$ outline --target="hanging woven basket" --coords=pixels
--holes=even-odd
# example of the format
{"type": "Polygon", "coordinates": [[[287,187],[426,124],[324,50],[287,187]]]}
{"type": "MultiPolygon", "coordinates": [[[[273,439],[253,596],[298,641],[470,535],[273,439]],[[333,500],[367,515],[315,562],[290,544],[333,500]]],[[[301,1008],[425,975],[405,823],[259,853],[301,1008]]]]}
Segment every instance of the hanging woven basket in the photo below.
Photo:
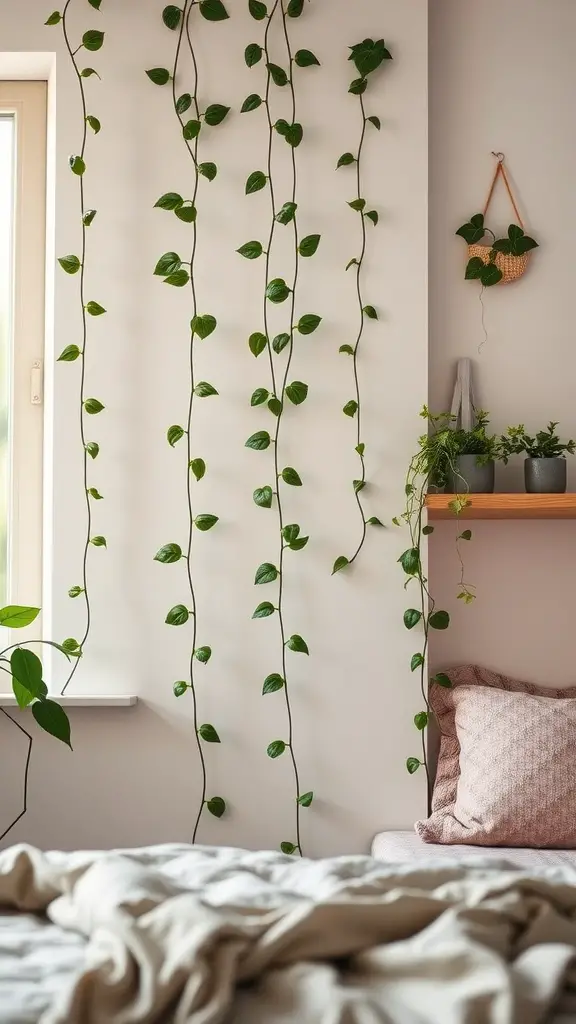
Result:
{"type": "Polygon", "coordinates": [[[537,242],[525,234],[524,225],[510,183],[504,164],[504,153],[494,153],[497,163],[487,200],[482,214],[477,214],[456,232],[468,242],[468,261],[466,271],[466,279],[479,280],[485,286],[510,283],[522,277],[528,268],[530,262],[532,250],[538,246],[537,242]],[[485,225],[485,220],[498,181],[501,176],[504,183],[518,223],[510,225],[507,238],[498,239],[485,225]],[[495,239],[490,245],[482,241],[488,232],[495,239]]]}
{"type": "MultiPolygon", "coordinates": [[[[498,267],[502,274],[502,279],[497,283],[502,284],[513,282],[522,276],[527,269],[530,259],[530,253],[526,253],[520,256],[516,256],[502,253],[497,253],[494,259],[494,263],[498,267]]],[[[468,247],[469,260],[479,257],[487,266],[490,262],[491,246],[476,244],[468,247]]]]}

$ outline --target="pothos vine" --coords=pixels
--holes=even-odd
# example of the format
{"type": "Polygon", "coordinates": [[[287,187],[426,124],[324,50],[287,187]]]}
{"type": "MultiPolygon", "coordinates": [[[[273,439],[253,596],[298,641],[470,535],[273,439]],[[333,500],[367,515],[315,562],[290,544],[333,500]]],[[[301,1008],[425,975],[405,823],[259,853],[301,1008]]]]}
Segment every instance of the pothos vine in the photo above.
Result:
{"type": "MultiPolygon", "coordinates": [[[[418,592],[418,607],[406,608],[403,618],[405,628],[411,631],[420,625],[423,636],[421,649],[412,655],[410,664],[411,672],[417,674],[424,708],[414,716],[414,724],[420,735],[422,757],[407,757],[406,768],[411,775],[424,767],[429,791],[431,783],[426,740],[426,733],[433,714],[428,689],[435,684],[450,689],[451,681],[445,673],[440,672],[428,679],[427,665],[431,630],[446,630],[450,624],[450,615],[446,610],[437,609],[422,562],[422,538],[433,534],[434,526],[424,523],[426,512],[426,496],[431,487],[443,489],[456,472],[456,463],[464,441],[480,459],[487,459],[494,449],[495,438],[486,436],[486,415],[477,409],[477,423],[472,431],[466,432],[455,427],[456,418],[450,414],[433,415],[425,405],[420,415],[427,422],[428,432],[420,437],[418,451],[410,461],[405,483],[406,505],[401,517],[392,519],[395,526],[401,526],[400,518],[408,527],[410,536],[410,547],[402,553],[398,560],[406,576],[405,588],[415,581],[418,592]]],[[[458,586],[458,599],[468,606],[475,600],[475,587],[465,581],[464,562],[460,544],[472,540],[472,531],[468,529],[460,532],[460,516],[470,504],[467,494],[455,494],[448,506],[455,517],[456,533],[456,550],[461,570],[458,586]]]]}
{"type": "Polygon", "coordinates": [[[200,141],[206,127],[221,125],[231,109],[221,104],[210,104],[201,112],[199,67],[192,32],[193,11],[196,6],[201,15],[210,22],[226,20],[229,14],[221,0],[185,0],[183,9],[170,4],[163,10],[162,19],[166,27],[178,35],[172,69],[157,67],[147,71],[148,78],[158,86],[171,85],[173,107],[191,163],[192,175],[191,198],[185,198],[177,192],[166,192],[156,203],[157,208],[173,212],[180,221],[191,226],[192,237],[189,261],[184,260],[175,252],[167,252],[160,257],[154,272],[170,286],[190,289],[191,313],[187,359],[190,389],[186,425],[174,424],[167,430],[167,440],[172,449],[185,438],[185,465],[188,518],[188,536],[185,549],[178,543],[167,543],[155,554],[155,560],[163,564],[185,562],[188,593],[187,601],[170,609],[165,620],[168,625],[178,627],[191,623],[191,645],[187,679],[174,682],[173,690],[176,697],[191,695],[195,738],[201,774],[201,794],[193,829],[195,843],[204,808],[219,819],[226,812],[226,801],[220,796],[208,797],[208,777],[203,743],[221,743],[219,735],[213,724],[200,724],[196,669],[198,664],[206,665],[212,657],[212,648],[198,643],[200,606],[194,574],[194,544],[197,531],[204,533],[214,528],[220,519],[211,513],[194,513],[195,490],[207,472],[206,463],[193,448],[197,401],[219,395],[212,383],[197,380],[196,357],[197,340],[203,341],[216,331],[217,323],[215,316],[200,311],[196,274],[199,236],[197,204],[202,176],[211,183],[219,172],[215,163],[200,161],[200,141]],[[178,82],[186,49],[191,60],[193,71],[192,92],[179,93],[178,82]]]}
{"type": "Polygon", "coordinates": [[[346,272],[355,267],[355,289],[357,298],[359,323],[355,344],[343,344],[338,351],[352,357],[354,396],[343,407],[344,415],[356,420],[356,444],[355,449],[360,461],[360,471],[357,479],[353,480],[353,489],[361,523],[358,540],[353,554],[349,556],[338,556],[333,567],[333,575],[356,562],[366,542],[368,525],[382,527],[382,522],[376,517],[366,517],[361,494],[367,484],[365,455],[366,445],[362,436],[362,398],[358,363],[367,320],[378,320],[378,312],[373,305],[365,304],[363,289],[363,272],[367,249],[367,219],[376,227],[379,222],[379,213],[374,209],[366,209],[367,202],[363,195],[362,168],[367,129],[368,123],[379,131],[381,127],[381,120],[375,115],[367,115],[364,100],[364,95],[368,87],[370,75],[378,69],[383,61],[393,59],[382,38],[378,41],[368,38],[361,43],[352,46],[349,60],[353,61],[360,76],[350,84],[349,93],[358,97],[361,117],[361,131],[357,152],[345,152],[338,160],[337,169],[355,165],[357,196],[347,204],[360,216],[361,231],[360,240],[360,255],[351,259],[346,267],[346,272]]]}
{"type": "MultiPolygon", "coordinates": [[[[99,399],[89,396],[86,384],[86,361],[89,338],[89,321],[105,314],[106,310],[97,302],[86,298],[86,275],[88,231],[98,212],[86,206],[84,178],[87,168],[86,156],[88,127],[97,135],[101,129],[101,122],[96,116],[88,112],[85,80],[94,76],[100,77],[94,68],[81,66],[78,56],[82,51],[97,52],[103,47],[104,32],[94,29],[85,31],[79,44],[75,47],[71,40],[68,19],[73,0],[67,0],[62,13],[54,11],[45,23],[50,26],[61,25],[65,45],[78,82],[82,113],[82,136],[79,152],[69,157],[70,170],[78,180],[81,233],[80,255],[70,254],[59,258],[58,262],[65,273],[79,278],[78,298],[81,316],[81,344],[69,344],[60,355],[57,361],[68,363],[79,361],[80,371],[78,404],[79,416],[79,434],[82,447],[83,470],[82,475],[86,509],[86,530],[83,548],[81,584],[74,585],[68,592],[72,600],[84,595],[86,617],[84,630],[80,641],[70,638],[63,643],[73,658],[73,664],[61,692],[65,693],[74,676],[90,634],[92,614],[89,588],[88,561],[91,548],[104,548],[108,545],[105,536],[92,534],[93,516],[92,502],[101,500],[103,496],[90,480],[89,462],[99,457],[100,449],[98,442],[89,439],[87,431],[88,418],[102,413],[104,406],[99,399]]],[[[99,12],[103,0],[88,0],[90,6],[99,12]]]]}
{"type": "Polygon", "coordinates": [[[294,838],[280,843],[283,853],[302,855],[301,810],[312,805],[315,793],[302,791],[294,739],[294,718],[289,679],[288,651],[309,655],[308,643],[298,634],[288,635],[285,610],[285,589],[287,581],[286,551],[301,551],[310,539],[301,535],[301,525],[286,523],[284,486],[302,486],[301,478],[295,467],[282,467],[281,442],[287,400],[296,407],[308,398],[308,385],[300,380],[289,381],[295,350],[295,335],[307,336],[315,332],[322,318],[313,312],[296,318],[297,292],[301,258],[313,257],[320,243],[320,235],[312,234],[300,239],[298,219],[298,171],[296,151],[305,136],[303,126],[297,119],[295,70],[320,64],[311,50],[303,49],[293,52],[288,19],[301,17],[305,0],[274,0],[270,9],[261,0],[249,0],[249,12],[256,21],[266,21],[263,43],[251,43],[245,50],[245,62],[250,68],[264,60],[266,71],[265,95],[250,94],[242,106],[243,114],[264,107],[267,127],[267,165],[265,171],[257,170],[248,176],[245,191],[248,196],[268,187],[270,198],[270,224],[265,248],[261,241],[249,241],[238,249],[239,254],[249,260],[264,256],[263,331],[254,332],[249,339],[249,349],[256,358],[267,352],[269,369],[269,386],[257,388],[250,399],[253,407],[266,406],[275,420],[273,430],[258,430],[245,442],[248,448],[261,452],[272,448],[274,483],[256,488],[253,497],[256,505],[265,509],[275,508],[277,514],[279,545],[277,563],[265,562],[256,571],[255,586],[278,582],[277,604],[264,600],[256,609],[252,618],[261,619],[276,615],[278,623],[280,672],[269,674],[263,683],[263,695],[283,692],[286,712],[287,730],[285,737],[268,744],[267,755],[274,760],[287,753],[291,762],[294,785],[294,838]],[[283,277],[271,278],[272,250],[278,225],[292,226],[294,245],[294,268],[290,286],[283,277]],[[279,207],[273,168],[274,134],[282,137],[290,149],[292,186],[290,198],[279,207]],[[275,19],[280,19],[289,70],[271,60],[270,33],[275,19]],[[288,302],[290,322],[287,330],[271,339],[269,303],[280,304],[288,302]],[[274,86],[291,90],[291,121],[273,118],[272,95],[274,86]],[[283,368],[277,359],[283,353],[283,368]]]}

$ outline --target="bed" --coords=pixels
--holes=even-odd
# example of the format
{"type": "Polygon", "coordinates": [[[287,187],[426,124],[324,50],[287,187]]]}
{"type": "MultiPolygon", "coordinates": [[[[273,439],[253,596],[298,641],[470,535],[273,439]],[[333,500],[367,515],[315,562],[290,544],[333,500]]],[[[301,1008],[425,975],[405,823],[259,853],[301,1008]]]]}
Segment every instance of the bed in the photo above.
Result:
{"type": "Polygon", "coordinates": [[[506,862],[514,867],[527,871],[536,871],[553,868],[568,868],[576,870],[576,850],[566,850],[514,848],[429,844],[422,841],[415,831],[387,831],[376,835],[372,845],[372,856],[376,859],[391,864],[399,864],[409,862],[453,862],[466,863],[477,862],[479,858],[488,863],[499,863],[506,862]]]}
{"type": "Polygon", "coordinates": [[[571,965],[576,951],[576,869],[565,859],[546,858],[544,866],[515,868],[476,849],[472,862],[462,863],[452,851],[410,854],[407,833],[396,834],[397,861],[351,856],[319,861],[300,860],[277,853],[173,845],[108,853],[46,854],[23,845],[0,853],[0,1019],[7,1024],[134,1024],[297,1024],[510,1024],[576,1024],[576,973],[571,965]]]}

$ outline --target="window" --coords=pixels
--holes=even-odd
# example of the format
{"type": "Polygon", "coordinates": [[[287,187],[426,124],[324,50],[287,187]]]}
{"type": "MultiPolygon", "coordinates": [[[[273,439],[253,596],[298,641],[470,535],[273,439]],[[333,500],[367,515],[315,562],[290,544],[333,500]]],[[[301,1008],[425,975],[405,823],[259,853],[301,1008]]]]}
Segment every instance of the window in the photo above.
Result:
{"type": "Polygon", "coordinates": [[[45,309],[44,293],[46,194],[46,82],[0,82],[0,605],[11,603],[40,604],[42,589],[42,476],[43,412],[42,376],[45,309]]]}

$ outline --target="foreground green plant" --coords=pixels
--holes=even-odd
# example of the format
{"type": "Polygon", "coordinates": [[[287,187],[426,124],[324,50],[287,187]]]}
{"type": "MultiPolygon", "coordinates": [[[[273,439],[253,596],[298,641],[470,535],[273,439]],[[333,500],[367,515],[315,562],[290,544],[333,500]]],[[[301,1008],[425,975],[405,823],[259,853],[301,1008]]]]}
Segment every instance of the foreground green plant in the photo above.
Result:
{"type": "MultiPolygon", "coordinates": [[[[13,694],[20,709],[30,709],[32,716],[40,729],[63,742],[71,748],[71,735],[70,724],[66,713],[58,702],[48,697],[48,688],[43,679],[43,666],[40,659],[28,646],[12,644],[0,651],[0,670],[11,677],[13,694]]],[[[27,812],[29,773],[33,742],[33,736],[4,708],[0,708],[2,713],[26,738],[27,749],[23,785],[23,809],[0,835],[1,842],[27,812]]],[[[0,626],[9,630],[23,628],[33,624],[41,609],[27,606],[6,606],[0,610],[0,626]]],[[[77,655],[74,641],[65,641],[63,645],[39,640],[29,642],[33,645],[46,644],[62,652],[69,660],[77,655]]]]}
{"type": "Polygon", "coordinates": [[[192,187],[188,197],[175,192],[165,193],[156,203],[157,208],[174,213],[177,220],[191,226],[190,256],[186,261],[176,252],[164,253],[158,261],[154,273],[172,288],[190,288],[191,312],[187,358],[189,381],[189,401],[185,423],[169,426],[166,439],[172,449],[181,443],[185,458],[186,489],[188,517],[188,536],[185,550],[177,543],[166,544],[156,553],[155,560],[162,564],[185,563],[188,592],[185,603],[178,604],[168,611],[165,624],[174,627],[191,626],[191,648],[187,677],[172,684],[176,698],[191,694],[195,738],[201,773],[201,794],[193,829],[193,843],[197,836],[204,808],[220,819],[226,811],[226,801],[220,796],[208,796],[208,780],[204,744],[220,744],[220,736],[212,723],[200,724],[197,675],[197,667],[207,665],[213,654],[212,647],[199,643],[199,620],[201,605],[197,595],[194,571],[194,545],[196,534],[211,531],[220,519],[214,514],[194,511],[196,488],[207,474],[207,464],[194,447],[197,405],[219,394],[210,382],[197,380],[196,345],[213,334],[217,327],[216,317],[201,311],[198,295],[197,269],[199,234],[197,219],[201,178],[211,182],[217,177],[218,169],[215,163],[200,161],[200,140],[228,117],[230,108],[219,103],[210,104],[202,110],[199,105],[200,87],[198,62],[192,36],[192,18],[196,6],[201,16],[212,22],[226,20],[228,16],[225,6],[218,0],[185,0],[183,9],[173,6],[164,8],[162,19],[167,28],[177,34],[172,70],[160,67],[146,71],[150,80],[159,87],[170,84],[173,109],[191,162],[192,187]],[[192,92],[180,92],[178,82],[186,55],[186,48],[193,67],[192,92]]]}
{"type": "Polygon", "coordinates": [[[344,405],[343,411],[346,416],[356,420],[356,444],[355,449],[360,461],[359,477],[351,482],[361,521],[359,540],[352,555],[337,557],[333,567],[333,575],[353,564],[359,556],[366,541],[368,525],[382,527],[382,522],[376,517],[366,518],[362,493],[367,484],[365,459],[366,445],[362,436],[362,399],[358,363],[367,320],[378,320],[378,312],[374,306],[365,303],[363,291],[363,274],[367,248],[367,220],[375,227],[379,224],[379,213],[374,209],[368,209],[366,200],[363,196],[362,169],[367,128],[369,124],[381,131],[381,120],[375,115],[367,116],[364,100],[370,77],[383,63],[393,57],[382,40],[367,39],[351,48],[349,60],[353,61],[360,77],[351,82],[349,93],[358,97],[361,117],[361,131],[357,152],[345,152],[338,160],[337,169],[344,167],[355,167],[356,183],[356,197],[347,204],[360,216],[361,238],[360,256],[350,259],[345,271],[355,268],[355,286],[358,304],[359,327],[354,346],[347,344],[340,346],[340,352],[351,357],[354,385],[354,397],[344,405]]]}
{"type": "MultiPolygon", "coordinates": [[[[87,426],[91,419],[104,410],[104,404],[98,399],[90,396],[86,384],[86,360],[89,338],[89,321],[105,314],[106,310],[100,303],[88,298],[86,292],[86,273],[88,249],[88,232],[98,212],[86,206],[84,178],[87,170],[86,156],[88,128],[96,135],[101,131],[101,123],[98,117],[88,112],[85,80],[92,77],[101,77],[93,67],[85,67],[78,54],[99,52],[104,42],[104,32],[94,29],[85,31],[77,47],[71,41],[68,17],[74,0],[67,0],[62,13],[55,11],[45,23],[50,26],[61,25],[65,45],[77,79],[82,111],[82,136],[79,151],[69,157],[70,170],[78,184],[81,237],[80,255],[70,254],[60,257],[58,261],[64,273],[78,278],[78,302],[81,315],[81,345],[69,344],[57,359],[64,363],[78,362],[80,369],[78,405],[83,464],[83,489],[86,505],[86,530],[82,560],[81,583],[70,587],[69,596],[73,600],[83,595],[85,606],[85,626],[81,640],[75,642],[74,654],[82,655],[90,634],[92,614],[89,586],[88,569],[89,554],[92,548],[107,548],[105,536],[93,533],[93,502],[101,500],[102,496],[97,488],[90,484],[90,463],[100,455],[100,443],[89,439],[87,426]]],[[[77,656],[61,692],[65,693],[71,683],[79,664],[77,656]]],[[[90,6],[99,11],[103,0],[87,0],[90,6]]]]}
{"type": "Polygon", "coordinates": [[[302,792],[294,741],[294,722],[288,668],[288,652],[309,655],[307,642],[298,634],[289,636],[285,621],[286,551],[302,551],[309,541],[298,524],[286,524],[284,487],[302,486],[302,479],[295,467],[282,467],[281,454],[282,429],[287,410],[286,403],[297,407],[308,399],[308,384],[299,380],[289,382],[296,337],[314,334],[322,318],[313,312],[297,317],[296,306],[301,258],[313,257],[322,239],[316,234],[300,239],[298,224],[298,181],[296,152],[304,136],[303,126],[298,122],[295,81],[296,69],[318,65],[319,61],[311,51],[302,49],[293,54],[287,18],[300,17],[304,0],[276,0],[269,13],[266,5],[250,0],[249,9],[254,19],[266,21],[263,43],[252,43],[245,50],[245,61],[250,68],[264,60],[267,73],[265,95],[253,94],[244,101],[242,112],[247,113],[263,106],[266,113],[268,140],[267,171],[253,171],[246,183],[247,196],[268,186],[270,197],[270,224],[265,246],[259,241],[248,241],[237,250],[245,258],[254,259],[264,255],[263,330],[253,333],[249,340],[249,349],[256,358],[266,351],[269,368],[269,383],[254,392],[250,401],[253,408],[266,405],[274,420],[273,430],[260,430],[247,439],[246,446],[256,451],[272,450],[274,482],[257,488],[253,496],[258,507],[271,510],[275,503],[278,519],[279,549],[276,563],[262,563],[255,575],[255,585],[278,583],[277,603],[266,601],[258,605],[252,617],[259,619],[277,615],[279,634],[281,671],[270,674],[263,683],[263,696],[283,692],[287,721],[287,738],[273,741],[267,748],[268,757],[276,759],[287,753],[291,762],[294,781],[295,837],[281,843],[282,852],[303,855],[300,809],[310,807],[315,796],[312,791],[302,792]],[[290,287],[282,277],[271,279],[271,253],[278,225],[291,226],[294,240],[294,271],[290,287]],[[272,162],[275,133],[284,139],[290,155],[292,185],[290,197],[281,207],[277,204],[272,162]],[[289,71],[273,63],[269,47],[270,34],[274,18],[281,18],[289,71]],[[291,121],[274,120],[271,101],[273,86],[280,88],[289,87],[291,103],[291,121]],[[268,304],[288,304],[290,318],[288,330],[271,339],[268,304]],[[277,367],[277,359],[283,353],[284,369],[277,367]]]}

